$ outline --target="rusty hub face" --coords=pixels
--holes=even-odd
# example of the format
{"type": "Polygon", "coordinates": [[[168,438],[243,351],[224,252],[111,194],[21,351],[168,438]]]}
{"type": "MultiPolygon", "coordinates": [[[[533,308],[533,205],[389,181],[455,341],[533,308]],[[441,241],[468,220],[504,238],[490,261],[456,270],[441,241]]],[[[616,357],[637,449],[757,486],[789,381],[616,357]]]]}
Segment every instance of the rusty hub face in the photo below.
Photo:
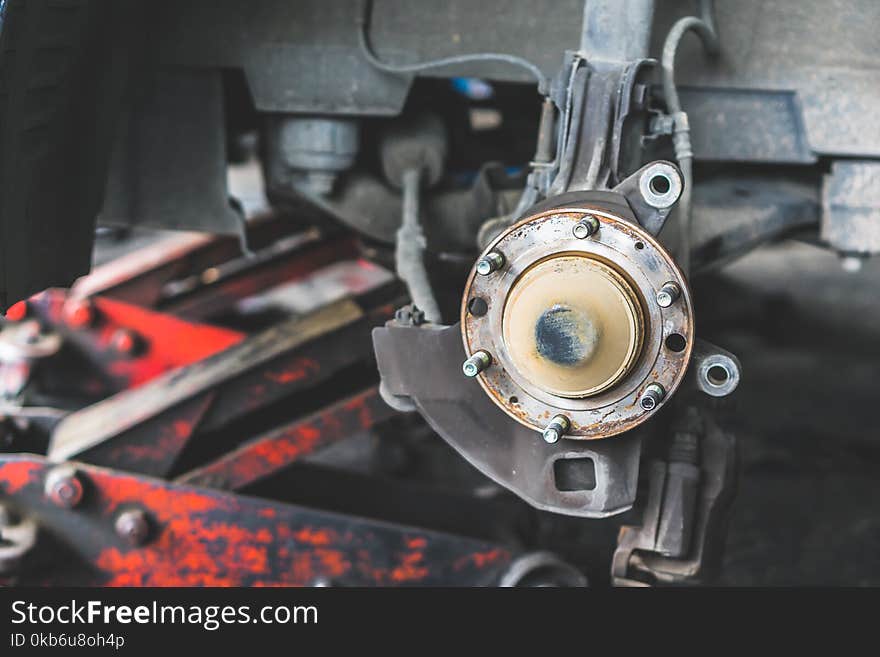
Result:
{"type": "Polygon", "coordinates": [[[502,409],[516,419],[540,432],[555,415],[562,413],[572,422],[566,437],[591,439],[611,436],[636,426],[656,411],[681,382],[690,355],[693,330],[693,313],[686,283],[671,257],[649,234],[617,214],[585,202],[580,206],[550,210],[527,218],[498,237],[485,252],[501,254],[504,265],[482,276],[473,270],[466,286],[462,312],[462,331],[467,354],[483,349],[492,356],[491,365],[477,376],[481,386],[502,409]],[[649,410],[639,403],[650,384],[660,385],[666,395],[649,410]],[[667,308],[657,303],[658,291],[673,282],[682,292],[667,308]],[[586,237],[573,229],[581,220],[592,217],[599,221],[599,229],[586,237]]]}

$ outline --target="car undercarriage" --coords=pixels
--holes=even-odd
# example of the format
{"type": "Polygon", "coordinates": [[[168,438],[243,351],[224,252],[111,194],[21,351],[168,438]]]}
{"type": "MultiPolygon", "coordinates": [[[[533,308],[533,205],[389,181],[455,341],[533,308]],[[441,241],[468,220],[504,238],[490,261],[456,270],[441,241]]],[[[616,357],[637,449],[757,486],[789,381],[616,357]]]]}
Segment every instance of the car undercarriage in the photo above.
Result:
{"type": "Polygon", "coordinates": [[[880,98],[880,7],[873,2],[612,0],[280,1],[5,0],[0,5],[0,353],[0,584],[56,586],[620,586],[879,583],[873,404],[880,240],[880,124],[871,118],[880,98]]]}

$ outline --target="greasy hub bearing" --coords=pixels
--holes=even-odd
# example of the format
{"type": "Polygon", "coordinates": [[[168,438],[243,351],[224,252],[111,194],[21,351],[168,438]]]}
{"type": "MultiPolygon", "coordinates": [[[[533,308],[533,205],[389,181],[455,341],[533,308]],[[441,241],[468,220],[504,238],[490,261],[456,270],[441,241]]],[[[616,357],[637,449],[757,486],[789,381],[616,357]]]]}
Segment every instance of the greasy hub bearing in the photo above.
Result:
{"type": "Polygon", "coordinates": [[[643,229],[615,212],[595,207],[585,195],[583,207],[569,205],[530,216],[500,235],[487,249],[482,260],[493,264],[473,270],[466,286],[462,312],[462,331],[467,354],[484,351],[491,357],[477,377],[485,392],[514,419],[541,432],[560,413],[570,421],[566,438],[602,438],[620,433],[646,420],[676,388],[682,379],[690,355],[693,332],[693,315],[686,283],[669,254],[643,229]],[[589,231],[578,228],[586,221],[592,222],[589,231]],[[670,303],[667,290],[678,292],[670,303]]]}

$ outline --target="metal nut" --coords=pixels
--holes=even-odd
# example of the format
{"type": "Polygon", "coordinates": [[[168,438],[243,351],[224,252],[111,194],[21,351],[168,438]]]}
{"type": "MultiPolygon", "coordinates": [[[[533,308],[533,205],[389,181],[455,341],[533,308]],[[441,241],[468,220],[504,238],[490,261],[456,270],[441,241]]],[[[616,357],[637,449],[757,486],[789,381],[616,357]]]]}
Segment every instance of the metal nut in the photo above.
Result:
{"type": "Polygon", "coordinates": [[[115,331],[111,337],[111,343],[114,349],[118,352],[125,355],[132,356],[137,355],[140,351],[142,344],[140,336],[136,332],[122,328],[115,331]]]}
{"type": "Polygon", "coordinates": [[[114,524],[114,528],[118,536],[127,542],[130,546],[138,546],[143,544],[149,535],[150,525],[148,518],[145,512],[139,509],[133,509],[122,512],[118,515],[114,524]]]}

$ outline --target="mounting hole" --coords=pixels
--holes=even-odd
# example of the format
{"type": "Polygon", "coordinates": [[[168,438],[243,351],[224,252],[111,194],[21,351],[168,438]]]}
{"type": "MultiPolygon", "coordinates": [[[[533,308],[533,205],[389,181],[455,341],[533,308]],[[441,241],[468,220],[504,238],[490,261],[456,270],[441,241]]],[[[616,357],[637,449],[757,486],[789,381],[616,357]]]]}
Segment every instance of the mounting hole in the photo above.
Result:
{"type": "Polygon", "coordinates": [[[486,301],[479,297],[471,298],[468,303],[468,310],[470,314],[477,317],[481,317],[487,314],[488,310],[488,305],[486,301]]]}
{"type": "Polygon", "coordinates": [[[644,249],[644,243],[640,241],[638,241],[634,243],[635,249],[640,250],[644,249]]]}
{"type": "Polygon", "coordinates": [[[557,490],[564,492],[591,490],[596,489],[596,471],[594,461],[590,458],[573,458],[571,459],[559,459],[554,462],[554,477],[557,490]]]}
{"type": "Polygon", "coordinates": [[[711,396],[720,397],[730,394],[737,388],[740,378],[740,372],[738,363],[728,355],[718,353],[702,357],[698,367],[698,374],[697,383],[701,391],[711,396]]]}
{"type": "Polygon", "coordinates": [[[516,396],[511,396],[509,399],[509,403],[512,404],[518,404],[519,402],[518,397],[516,396]]]}
{"type": "Polygon", "coordinates": [[[730,373],[727,368],[719,364],[715,364],[708,368],[706,375],[707,380],[711,385],[719,387],[724,386],[730,378],[730,373]]]}
{"type": "Polygon", "coordinates": [[[685,337],[677,333],[673,333],[666,337],[665,342],[666,347],[671,351],[678,353],[684,351],[687,346],[687,341],[685,337]]]}
{"type": "Polygon", "coordinates": [[[663,162],[656,162],[644,168],[639,178],[639,192],[647,205],[658,210],[671,207],[678,199],[682,191],[682,182],[680,172],[671,164],[663,162]]]}
{"type": "Polygon", "coordinates": [[[666,194],[670,191],[672,184],[669,178],[665,175],[661,174],[657,174],[652,177],[649,182],[649,188],[653,193],[661,196],[666,194]]]}

